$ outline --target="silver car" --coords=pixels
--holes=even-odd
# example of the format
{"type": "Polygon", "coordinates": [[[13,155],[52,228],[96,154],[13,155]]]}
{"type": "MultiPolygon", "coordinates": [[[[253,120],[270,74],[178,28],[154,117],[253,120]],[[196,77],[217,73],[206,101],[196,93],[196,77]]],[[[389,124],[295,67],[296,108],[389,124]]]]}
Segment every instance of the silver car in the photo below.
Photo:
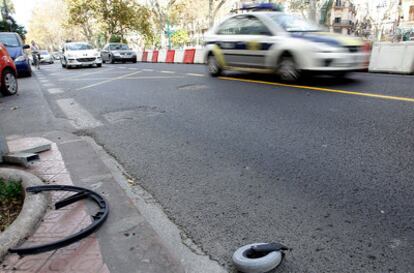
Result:
{"type": "Polygon", "coordinates": [[[105,45],[103,49],[101,51],[101,56],[104,63],[109,62],[109,63],[122,62],[122,63],[129,62],[136,63],[137,61],[137,56],[135,52],[128,47],[128,45],[121,43],[110,43],[106,45],[105,45]]]}
{"type": "Polygon", "coordinates": [[[52,55],[46,50],[41,50],[39,51],[40,59],[40,63],[47,63],[52,64],[54,63],[54,59],[52,55]]]}

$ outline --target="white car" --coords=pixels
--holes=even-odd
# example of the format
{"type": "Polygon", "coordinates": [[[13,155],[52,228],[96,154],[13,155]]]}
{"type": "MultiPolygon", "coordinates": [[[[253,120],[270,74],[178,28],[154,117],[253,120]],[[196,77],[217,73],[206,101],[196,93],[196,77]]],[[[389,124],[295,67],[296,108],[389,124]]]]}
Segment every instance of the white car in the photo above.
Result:
{"type": "Polygon", "coordinates": [[[63,68],[80,67],[89,66],[93,66],[102,67],[102,60],[100,54],[98,50],[93,48],[89,43],[83,42],[72,42],[63,44],[61,63],[63,68]]]}
{"type": "Polygon", "coordinates": [[[53,56],[46,50],[41,50],[39,51],[40,59],[40,63],[46,63],[53,64],[54,62],[53,56]]]}
{"type": "Polygon", "coordinates": [[[283,81],[294,81],[300,77],[301,72],[308,71],[327,73],[343,76],[348,72],[367,69],[370,55],[369,47],[361,40],[353,37],[321,31],[319,27],[297,17],[281,12],[250,12],[252,13],[239,14],[228,17],[221,23],[208,32],[205,37],[206,46],[205,57],[209,72],[213,76],[219,76],[223,70],[232,70],[262,72],[273,72],[278,74],[283,81]]]}

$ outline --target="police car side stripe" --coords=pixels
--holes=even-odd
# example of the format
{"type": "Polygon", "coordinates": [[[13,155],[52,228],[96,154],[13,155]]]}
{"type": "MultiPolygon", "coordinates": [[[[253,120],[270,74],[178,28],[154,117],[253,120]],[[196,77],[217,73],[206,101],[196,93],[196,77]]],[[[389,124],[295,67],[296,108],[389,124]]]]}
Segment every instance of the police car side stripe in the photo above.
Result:
{"type": "MultiPolygon", "coordinates": [[[[247,43],[237,42],[224,42],[227,45],[231,45],[231,47],[225,47],[225,48],[221,46],[221,43],[224,43],[222,42],[208,42],[205,44],[209,45],[214,44],[220,47],[221,49],[226,50],[249,50],[247,43]]],[[[260,46],[259,50],[265,51],[270,50],[273,44],[271,43],[258,43],[260,46]]]]}

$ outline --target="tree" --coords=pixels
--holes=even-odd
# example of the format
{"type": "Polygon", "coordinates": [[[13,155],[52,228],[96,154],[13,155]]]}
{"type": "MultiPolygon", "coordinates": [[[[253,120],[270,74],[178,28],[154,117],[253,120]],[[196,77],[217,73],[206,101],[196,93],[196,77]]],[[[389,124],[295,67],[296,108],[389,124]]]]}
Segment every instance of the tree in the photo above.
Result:
{"type": "Polygon", "coordinates": [[[307,18],[306,11],[310,11],[311,9],[321,9],[322,5],[327,1],[321,0],[308,1],[300,0],[289,0],[288,3],[288,9],[293,12],[298,12],[305,18],[307,18]],[[312,7],[311,5],[312,4],[313,4],[317,7],[312,7]]]}
{"type": "Polygon", "coordinates": [[[97,8],[98,2],[95,0],[65,0],[68,12],[67,22],[65,22],[65,26],[71,27],[69,26],[78,27],[81,31],[83,35],[90,43],[94,43],[94,37],[97,31],[98,23],[96,17],[95,19],[95,15],[97,8]]]}
{"type": "Polygon", "coordinates": [[[150,17],[150,13],[148,9],[132,0],[113,0],[109,2],[106,0],[99,0],[98,8],[96,9],[97,17],[102,19],[101,24],[103,26],[103,30],[110,35],[119,35],[123,40],[126,33],[133,32],[137,32],[146,37],[151,37],[152,33],[151,26],[149,21],[150,17]]]}
{"type": "Polygon", "coordinates": [[[84,38],[79,28],[78,27],[70,26],[66,24],[69,15],[64,0],[49,0],[48,2],[42,4],[38,3],[33,10],[32,17],[28,25],[28,39],[36,41],[41,47],[53,50],[58,50],[65,41],[70,39],[79,40],[84,38]],[[46,9],[41,7],[46,4],[49,7],[46,9]]]}
{"type": "Polygon", "coordinates": [[[218,12],[221,8],[227,1],[228,0],[208,0],[209,2],[209,21],[209,25],[210,27],[213,26],[215,18],[216,18],[218,12]]]}
{"type": "Polygon", "coordinates": [[[6,8],[8,12],[8,13],[13,14],[15,13],[15,8],[13,3],[12,0],[0,0],[0,9],[3,10],[6,8]]]}
{"type": "Polygon", "coordinates": [[[171,41],[173,45],[177,47],[181,47],[188,43],[189,42],[189,38],[188,33],[186,30],[181,29],[176,31],[175,31],[171,37],[171,41]]]}
{"type": "Polygon", "coordinates": [[[17,24],[15,20],[11,15],[11,14],[15,12],[15,9],[13,3],[9,0],[0,0],[0,7],[2,20],[0,22],[0,31],[7,32],[16,32],[21,36],[23,40],[25,40],[25,36],[27,32],[23,26],[17,24]]]}
{"type": "Polygon", "coordinates": [[[23,40],[25,40],[27,32],[24,26],[19,25],[14,21],[9,22],[5,21],[0,21],[0,32],[15,32],[19,34],[23,40]]]}
{"type": "Polygon", "coordinates": [[[150,14],[149,9],[133,0],[66,0],[69,10],[69,17],[68,24],[80,27],[83,33],[88,39],[91,42],[97,38],[102,32],[108,42],[112,35],[120,36],[122,41],[125,35],[131,32],[137,32],[147,38],[152,39],[152,31],[150,23],[150,14]]]}

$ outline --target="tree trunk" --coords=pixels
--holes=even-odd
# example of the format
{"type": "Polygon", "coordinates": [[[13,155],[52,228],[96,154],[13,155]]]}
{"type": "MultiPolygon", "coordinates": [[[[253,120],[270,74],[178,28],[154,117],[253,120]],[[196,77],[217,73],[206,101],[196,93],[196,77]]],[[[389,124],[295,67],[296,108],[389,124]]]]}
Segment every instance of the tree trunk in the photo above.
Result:
{"type": "Polygon", "coordinates": [[[212,27],[213,23],[213,1],[215,0],[209,0],[209,6],[208,17],[209,27],[212,27]]]}

